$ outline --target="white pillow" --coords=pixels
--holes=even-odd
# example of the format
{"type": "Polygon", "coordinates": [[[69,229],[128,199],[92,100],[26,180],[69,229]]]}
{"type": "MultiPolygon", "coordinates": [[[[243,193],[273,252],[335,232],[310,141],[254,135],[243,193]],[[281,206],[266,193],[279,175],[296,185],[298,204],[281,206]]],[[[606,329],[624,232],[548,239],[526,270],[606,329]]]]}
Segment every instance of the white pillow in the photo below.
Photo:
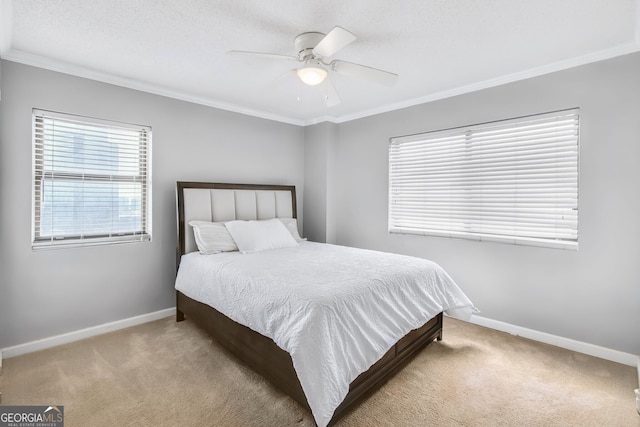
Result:
{"type": "Polygon", "coordinates": [[[268,250],[298,246],[298,244],[282,222],[276,219],[258,221],[254,220],[246,221],[241,220],[231,221],[224,224],[241,252],[244,253],[259,252],[268,250]]]}
{"type": "Polygon", "coordinates": [[[278,218],[285,226],[291,234],[296,241],[303,241],[307,239],[301,237],[299,234],[296,218],[278,218]]]}
{"type": "Polygon", "coordinates": [[[225,227],[224,223],[220,223],[196,220],[192,220],[188,224],[193,227],[194,235],[197,247],[201,254],[212,254],[230,251],[238,251],[238,248],[233,239],[225,227]]]}

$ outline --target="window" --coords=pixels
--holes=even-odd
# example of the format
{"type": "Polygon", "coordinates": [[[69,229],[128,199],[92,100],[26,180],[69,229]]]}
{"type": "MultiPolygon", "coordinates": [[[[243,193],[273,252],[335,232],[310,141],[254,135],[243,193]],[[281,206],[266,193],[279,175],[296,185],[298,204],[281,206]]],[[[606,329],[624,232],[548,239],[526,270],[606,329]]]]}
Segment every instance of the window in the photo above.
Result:
{"type": "Polygon", "coordinates": [[[149,241],[151,237],[151,182],[150,159],[151,129],[145,126],[114,122],[33,109],[33,218],[32,243],[34,249],[56,246],[71,246],[140,241],[149,241]]]}
{"type": "Polygon", "coordinates": [[[562,111],[390,139],[389,155],[389,232],[453,237],[577,249],[578,239],[578,165],[579,143],[579,109],[562,111]]]}

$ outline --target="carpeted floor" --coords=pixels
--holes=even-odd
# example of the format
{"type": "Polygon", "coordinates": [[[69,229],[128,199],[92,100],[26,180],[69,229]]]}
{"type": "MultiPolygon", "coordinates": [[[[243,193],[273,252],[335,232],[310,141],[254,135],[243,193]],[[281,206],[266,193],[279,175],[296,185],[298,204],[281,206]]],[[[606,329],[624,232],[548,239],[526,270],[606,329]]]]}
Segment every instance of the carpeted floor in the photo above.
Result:
{"type": "MultiPolygon", "coordinates": [[[[5,360],[0,383],[3,405],[64,405],[66,427],[117,426],[289,426],[310,427],[314,425],[311,414],[242,365],[189,321],[176,323],[172,317],[54,348],[5,360]]],[[[445,318],[444,341],[432,343],[381,388],[337,423],[339,427],[377,426],[640,426],[640,417],[636,411],[633,389],[638,387],[635,368],[598,359],[451,319],[445,318]]]]}

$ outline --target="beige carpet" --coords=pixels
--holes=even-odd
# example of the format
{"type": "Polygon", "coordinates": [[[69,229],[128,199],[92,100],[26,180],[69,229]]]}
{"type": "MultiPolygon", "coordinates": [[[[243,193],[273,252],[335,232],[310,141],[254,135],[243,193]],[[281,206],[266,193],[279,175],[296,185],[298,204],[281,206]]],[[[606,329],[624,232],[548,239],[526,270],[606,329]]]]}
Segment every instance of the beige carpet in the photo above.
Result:
{"type": "MultiPolygon", "coordinates": [[[[171,317],[150,323],[51,349],[5,360],[0,383],[3,405],[64,405],[66,427],[105,426],[314,426],[311,415],[242,365],[188,321],[177,323],[171,317]]],[[[445,319],[444,341],[432,343],[398,374],[336,424],[341,427],[356,426],[640,426],[640,416],[636,413],[633,389],[638,387],[635,368],[586,356],[451,319],[445,319]]]]}

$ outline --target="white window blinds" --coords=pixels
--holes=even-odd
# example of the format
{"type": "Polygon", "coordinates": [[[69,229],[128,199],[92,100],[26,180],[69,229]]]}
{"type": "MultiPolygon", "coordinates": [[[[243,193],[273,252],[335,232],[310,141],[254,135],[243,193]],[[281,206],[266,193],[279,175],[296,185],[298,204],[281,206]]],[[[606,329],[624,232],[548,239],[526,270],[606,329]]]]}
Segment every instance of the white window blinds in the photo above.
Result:
{"type": "Polygon", "coordinates": [[[150,155],[151,131],[150,127],[108,121],[34,109],[33,114],[33,235],[32,244],[34,248],[57,246],[69,246],[151,240],[151,192],[150,155]]]}
{"type": "Polygon", "coordinates": [[[563,111],[391,139],[389,153],[389,232],[396,233],[434,235],[577,249],[578,235],[578,165],[579,143],[579,109],[563,111]]]}

